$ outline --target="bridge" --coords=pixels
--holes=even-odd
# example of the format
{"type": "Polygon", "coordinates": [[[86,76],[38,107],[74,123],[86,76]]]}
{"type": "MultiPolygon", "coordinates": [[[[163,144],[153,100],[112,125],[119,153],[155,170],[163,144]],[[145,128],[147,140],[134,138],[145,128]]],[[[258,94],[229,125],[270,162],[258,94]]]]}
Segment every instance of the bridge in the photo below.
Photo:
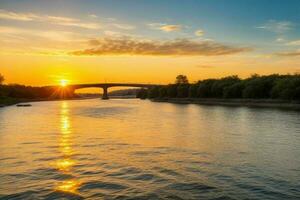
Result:
{"type": "Polygon", "coordinates": [[[94,84],[75,84],[64,86],[73,92],[77,89],[88,88],[102,88],[103,90],[103,92],[102,99],[105,100],[109,99],[108,94],[108,88],[115,87],[132,87],[145,88],[149,88],[157,86],[161,86],[157,84],[148,84],[130,83],[96,83],[94,84]]]}

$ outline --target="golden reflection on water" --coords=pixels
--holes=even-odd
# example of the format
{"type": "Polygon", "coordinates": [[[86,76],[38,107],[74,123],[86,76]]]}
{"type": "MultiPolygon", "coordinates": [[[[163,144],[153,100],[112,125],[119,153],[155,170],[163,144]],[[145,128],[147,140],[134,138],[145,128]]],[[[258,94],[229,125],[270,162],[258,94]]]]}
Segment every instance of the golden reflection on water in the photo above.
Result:
{"type": "Polygon", "coordinates": [[[58,186],[56,189],[62,191],[72,193],[77,193],[77,190],[79,186],[79,182],[75,180],[66,180],[68,181],[63,181],[63,183],[59,185],[58,186]]]}
{"type": "MultiPolygon", "coordinates": [[[[72,168],[76,163],[74,159],[72,159],[73,151],[72,144],[73,146],[72,139],[72,129],[69,114],[69,107],[68,102],[62,102],[61,106],[60,115],[60,129],[59,146],[59,150],[62,155],[63,158],[56,161],[55,165],[58,170],[65,174],[69,174],[72,175],[72,168]]],[[[58,190],[65,192],[76,193],[79,186],[79,181],[75,179],[70,179],[72,180],[66,180],[58,184],[59,185],[55,188],[58,190]]]]}

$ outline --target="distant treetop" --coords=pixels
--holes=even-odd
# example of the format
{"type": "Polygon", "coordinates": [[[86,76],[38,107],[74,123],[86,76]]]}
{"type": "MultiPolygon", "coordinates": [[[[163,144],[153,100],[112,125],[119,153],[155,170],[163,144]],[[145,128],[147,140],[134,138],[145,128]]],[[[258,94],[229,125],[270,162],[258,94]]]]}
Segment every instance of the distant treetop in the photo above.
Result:
{"type": "Polygon", "coordinates": [[[176,78],[176,79],[175,83],[178,84],[188,84],[189,83],[188,79],[186,75],[178,75],[176,78]]]}
{"type": "Polygon", "coordinates": [[[4,81],[5,80],[3,75],[1,73],[0,76],[0,83],[1,85],[4,81]]]}

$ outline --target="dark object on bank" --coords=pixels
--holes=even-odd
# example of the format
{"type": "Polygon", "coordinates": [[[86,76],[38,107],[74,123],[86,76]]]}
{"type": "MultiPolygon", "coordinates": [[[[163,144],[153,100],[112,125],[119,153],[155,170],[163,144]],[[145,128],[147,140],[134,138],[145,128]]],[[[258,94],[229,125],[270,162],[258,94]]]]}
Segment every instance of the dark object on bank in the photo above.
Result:
{"type": "Polygon", "coordinates": [[[18,104],[15,106],[20,107],[29,107],[33,105],[29,104],[18,104]]]}

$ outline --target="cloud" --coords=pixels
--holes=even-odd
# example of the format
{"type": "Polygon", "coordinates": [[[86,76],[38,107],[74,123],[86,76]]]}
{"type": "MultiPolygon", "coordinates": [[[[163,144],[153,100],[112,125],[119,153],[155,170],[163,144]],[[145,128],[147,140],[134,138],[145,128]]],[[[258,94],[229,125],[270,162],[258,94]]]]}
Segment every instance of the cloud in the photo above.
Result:
{"type": "Polygon", "coordinates": [[[22,21],[32,21],[39,18],[38,16],[31,13],[25,13],[27,14],[21,13],[17,13],[4,10],[0,9],[0,18],[3,19],[17,20],[22,21]]]}
{"type": "Polygon", "coordinates": [[[168,56],[214,56],[234,54],[244,52],[251,50],[250,48],[230,46],[210,41],[197,41],[186,39],[180,39],[164,41],[151,40],[143,39],[139,39],[131,37],[108,37],[110,38],[105,37],[97,40],[93,39],[88,42],[95,47],[87,49],[78,51],[69,52],[73,55],[92,55],[96,56],[107,55],[145,55],[168,56]]]}
{"type": "Polygon", "coordinates": [[[198,30],[196,30],[194,34],[197,36],[199,36],[199,37],[204,35],[204,31],[200,29],[198,30]]]}
{"type": "Polygon", "coordinates": [[[90,18],[94,18],[94,19],[98,18],[98,16],[94,14],[90,14],[88,15],[90,18]]]}
{"type": "Polygon", "coordinates": [[[147,25],[149,26],[149,27],[153,29],[157,29],[162,31],[167,32],[179,31],[183,28],[182,27],[181,25],[170,24],[156,23],[151,23],[147,25]]]}
{"type": "Polygon", "coordinates": [[[70,26],[83,28],[90,29],[99,29],[101,25],[94,23],[84,22],[78,19],[59,16],[39,15],[31,13],[20,13],[12,12],[4,10],[0,10],[0,19],[14,20],[21,21],[28,21],[47,22],[53,24],[65,26],[70,26]]]}
{"type": "Polygon", "coordinates": [[[135,27],[131,25],[125,24],[119,24],[115,23],[111,25],[115,27],[117,27],[115,28],[126,30],[130,30],[135,29],[135,27]]]}
{"type": "Polygon", "coordinates": [[[300,56],[300,49],[296,51],[282,52],[275,53],[275,55],[285,57],[293,57],[300,56]]]}
{"type": "Polygon", "coordinates": [[[285,40],[286,39],[280,37],[276,39],[276,42],[284,42],[285,40]]]}
{"type": "Polygon", "coordinates": [[[267,30],[273,32],[281,34],[291,30],[293,29],[294,25],[292,22],[287,21],[283,21],[269,20],[268,22],[261,26],[256,27],[256,28],[261,29],[267,30]]]}
{"type": "Polygon", "coordinates": [[[73,41],[77,40],[74,38],[81,38],[82,41],[81,35],[71,32],[64,31],[44,30],[35,30],[22,28],[10,27],[4,26],[0,26],[0,34],[1,38],[8,36],[11,38],[13,36],[20,36],[24,39],[29,36],[34,37],[37,39],[41,38],[56,41],[64,41],[62,42],[69,41],[73,41]]]}
{"type": "Polygon", "coordinates": [[[182,30],[180,29],[182,28],[181,25],[166,25],[161,27],[160,26],[160,30],[167,32],[170,32],[182,30]]]}
{"type": "Polygon", "coordinates": [[[287,45],[296,46],[300,46],[300,40],[294,40],[296,41],[291,41],[287,43],[287,45]]]}

